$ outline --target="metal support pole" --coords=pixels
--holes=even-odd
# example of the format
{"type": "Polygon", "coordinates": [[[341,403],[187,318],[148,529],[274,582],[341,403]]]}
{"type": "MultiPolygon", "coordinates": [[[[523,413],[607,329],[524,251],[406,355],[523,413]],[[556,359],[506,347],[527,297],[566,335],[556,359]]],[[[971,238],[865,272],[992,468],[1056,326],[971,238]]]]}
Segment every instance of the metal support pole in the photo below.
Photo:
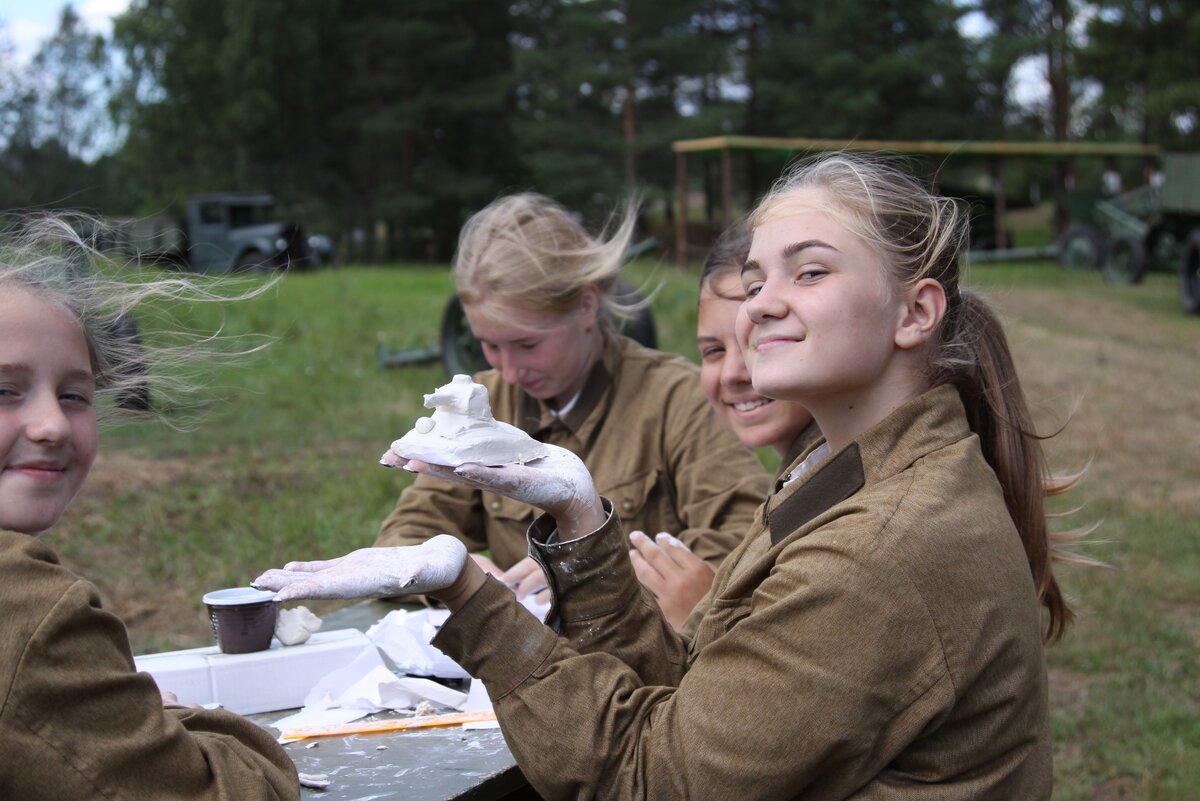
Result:
{"type": "Polygon", "coordinates": [[[996,158],[991,161],[992,183],[994,202],[995,250],[1003,250],[1008,248],[1006,221],[1006,197],[1004,185],[1003,158],[996,158]]]}
{"type": "Polygon", "coordinates": [[[687,229],[687,179],[686,156],[683,152],[678,152],[676,161],[677,183],[677,210],[675,224],[675,242],[676,263],[677,267],[682,268],[686,267],[687,229]]]}
{"type": "Polygon", "coordinates": [[[721,176],[722,230],[727,229],[732,223],[732,201],[733,190],[731,149],[726,147],[721,150],[721,176]]]}

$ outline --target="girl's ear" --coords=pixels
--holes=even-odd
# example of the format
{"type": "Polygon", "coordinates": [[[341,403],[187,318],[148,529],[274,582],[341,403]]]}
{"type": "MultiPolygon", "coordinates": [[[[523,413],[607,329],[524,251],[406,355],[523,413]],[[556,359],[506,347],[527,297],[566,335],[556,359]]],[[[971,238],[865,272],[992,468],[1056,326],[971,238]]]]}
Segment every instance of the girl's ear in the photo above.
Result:
{"type": "Polygon", "coordinates": [[[945,315],[947,303],[944,287],[935,279],[926,278],[920,280],[905,292],[905,305],[897,327],[894,340],[897,347],[906,350],[919,347],[929,340],[945,315]]]}
{"type": "Polygon", "coordinates": [[[594,286],[589,286],[584,289],[581,299],[579,307],[584,316],[585,325],[589,330],[596,322],[598,317],[600,305],[600,296],[599,289],[594,286]]]}

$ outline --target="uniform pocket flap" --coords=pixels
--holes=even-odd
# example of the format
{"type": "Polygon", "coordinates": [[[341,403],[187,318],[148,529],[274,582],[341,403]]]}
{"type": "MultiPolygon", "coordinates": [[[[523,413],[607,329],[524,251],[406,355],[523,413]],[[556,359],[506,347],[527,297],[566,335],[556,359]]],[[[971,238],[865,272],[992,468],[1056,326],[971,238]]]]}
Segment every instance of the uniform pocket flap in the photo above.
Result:
{"type": "Polygon", "coordinates": [[[482,502],[487,513],[495,519],[520,521],[525,520],[531,521],[540,511],[529,505],[494,493],[482,492],[482,502]]]}
{"type": "MultiPolygon", "coordinates": [[[[600,487],[600,494],[608,498],[613,503],[613,508],[623,520],[633,519],[641,514],[658,482],[659,470],[650,470],[606,487],[600,487]]],[[[657,532],[646,532],[652,535],[657,532]]]]}

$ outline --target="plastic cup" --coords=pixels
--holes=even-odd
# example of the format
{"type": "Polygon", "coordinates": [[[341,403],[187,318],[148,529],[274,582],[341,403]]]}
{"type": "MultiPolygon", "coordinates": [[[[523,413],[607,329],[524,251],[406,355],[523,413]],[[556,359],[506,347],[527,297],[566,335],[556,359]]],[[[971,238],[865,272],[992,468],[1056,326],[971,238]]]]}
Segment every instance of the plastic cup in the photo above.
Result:
{"type": "Polygon", "coordinates": [[[223,653],[232,654],[248,653],[269,649],[276,619],[275,593],[245,587],[219,590],[203,595],[203,601],[207,606],[213,631],[220,649],[223,653]]]}

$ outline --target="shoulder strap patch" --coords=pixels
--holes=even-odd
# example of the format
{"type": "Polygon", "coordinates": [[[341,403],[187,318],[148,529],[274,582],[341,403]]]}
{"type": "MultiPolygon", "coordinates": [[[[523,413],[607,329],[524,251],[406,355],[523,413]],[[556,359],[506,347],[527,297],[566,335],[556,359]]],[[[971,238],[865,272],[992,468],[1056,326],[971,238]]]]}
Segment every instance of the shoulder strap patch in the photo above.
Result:
{"type": "Polygon", "coordinates": [[[852,443],[819,469],[810,477],[790,496],[773,509],[768,509],[767,519],[772,545],[776,544],[814,518],[852,495],[862,488],[865,482],[863,467],[857,443],[852,443]]]}

